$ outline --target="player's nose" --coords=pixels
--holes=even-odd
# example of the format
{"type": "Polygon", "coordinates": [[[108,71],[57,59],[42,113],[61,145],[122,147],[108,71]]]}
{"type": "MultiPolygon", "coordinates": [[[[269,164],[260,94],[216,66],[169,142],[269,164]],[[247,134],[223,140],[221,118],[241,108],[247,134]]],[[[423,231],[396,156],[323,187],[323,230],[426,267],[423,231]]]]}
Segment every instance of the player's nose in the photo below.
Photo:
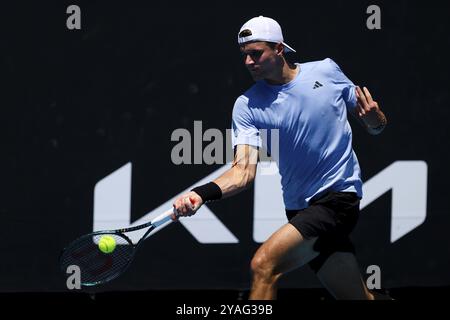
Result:
{"type": "Polygon", "coordinates": [[[245,64],[246,66],[250,66],[254,65],[255,62],[254,61],[251,57],[251,56],[247,54],[246,56],[245,54],[245,64]]]}

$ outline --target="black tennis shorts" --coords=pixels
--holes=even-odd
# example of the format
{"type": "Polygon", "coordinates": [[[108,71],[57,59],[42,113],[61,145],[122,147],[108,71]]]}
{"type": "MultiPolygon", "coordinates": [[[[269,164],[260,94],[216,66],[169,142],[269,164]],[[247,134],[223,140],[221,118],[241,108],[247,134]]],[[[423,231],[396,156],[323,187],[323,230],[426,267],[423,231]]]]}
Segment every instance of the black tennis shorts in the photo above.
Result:
{"type": "Polygon", "coordinates": [[[360,199],[355,192],[336,192],[332,191],[310,201],[308,207],[300,210],[286,210],[286,214],[289,221],[302,235],[306,239],[318,237],[314,247],[320,254],[308,264],[316,273],[329,256],[336,251],[349,252],[355,253],[355,249],[349,237],[350,232],[354,229],[359,217],[359,207],[360,199]]]}

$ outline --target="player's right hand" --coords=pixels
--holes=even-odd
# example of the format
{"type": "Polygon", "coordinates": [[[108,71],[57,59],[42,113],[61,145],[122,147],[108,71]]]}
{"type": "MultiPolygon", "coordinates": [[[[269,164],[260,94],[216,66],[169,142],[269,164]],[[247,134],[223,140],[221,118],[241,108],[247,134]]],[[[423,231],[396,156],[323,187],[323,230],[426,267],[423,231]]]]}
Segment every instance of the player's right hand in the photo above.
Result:
{"type": "Polygon", "coordinates": [[[200,208],[203,203],[203,201],[201,197],[195,192],[192,191],[182,195],[176,199],[173,205],[174,209],[175,209],[178,216],[190,216],[194,215],[199,208],[200,208]]]}

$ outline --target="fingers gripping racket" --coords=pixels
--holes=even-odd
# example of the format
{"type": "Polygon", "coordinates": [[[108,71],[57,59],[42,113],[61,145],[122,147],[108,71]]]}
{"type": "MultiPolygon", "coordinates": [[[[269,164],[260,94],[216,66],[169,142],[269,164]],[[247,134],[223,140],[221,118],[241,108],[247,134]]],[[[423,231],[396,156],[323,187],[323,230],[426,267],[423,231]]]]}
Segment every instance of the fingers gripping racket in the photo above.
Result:
{"type": "Polygon", "coordinates": [[[128,228],[113,230],[99,231],[84,235],[70,243],[62,252],[60,258],[60,266],[64,274],[69,266],[74,265],[80,267],[81,277],[81,285],[86,286],[93,286],[105,283],[116,278],[125,271],[132,261],[138,247],[149,234],[153,230],[169,221],[175,220],[177,216],[172,209],[165,212],[149,222],[138,226],[128,228]],[[126,234],[127,233],[149,227],[135,245],[126,234]],[[108,251],[103,249],[99,243],[105,239],[109,240],[112,250],[108,251]]]}

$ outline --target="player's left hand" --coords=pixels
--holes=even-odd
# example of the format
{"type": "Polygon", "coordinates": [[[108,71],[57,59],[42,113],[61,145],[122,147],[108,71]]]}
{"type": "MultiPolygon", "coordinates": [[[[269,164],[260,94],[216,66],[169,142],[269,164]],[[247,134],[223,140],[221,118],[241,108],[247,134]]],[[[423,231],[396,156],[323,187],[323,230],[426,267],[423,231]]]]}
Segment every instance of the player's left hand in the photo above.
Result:
{"type": "Polygon", "coordinates": [[[366,87],[363,87],[363,91],[359,86],[356,86],[357,106],[357,111],[359,116],[363,118],[364,117],[368,115],[369,113],[378,111],[380,109],[377,102],[373,100],[373,99],[369,91],[366,87]]]}
{"type": "Polygon", "coordinates": [[[356,110],[359,117],[365,122],[368,127],[376,127],[380,125],[378,114],[380,113],[380,109],[378,103],[374,101],[369,91],[365,86],[362,91],[359,86],[356,86],[356,90],[357,102],[356,110]]]}

